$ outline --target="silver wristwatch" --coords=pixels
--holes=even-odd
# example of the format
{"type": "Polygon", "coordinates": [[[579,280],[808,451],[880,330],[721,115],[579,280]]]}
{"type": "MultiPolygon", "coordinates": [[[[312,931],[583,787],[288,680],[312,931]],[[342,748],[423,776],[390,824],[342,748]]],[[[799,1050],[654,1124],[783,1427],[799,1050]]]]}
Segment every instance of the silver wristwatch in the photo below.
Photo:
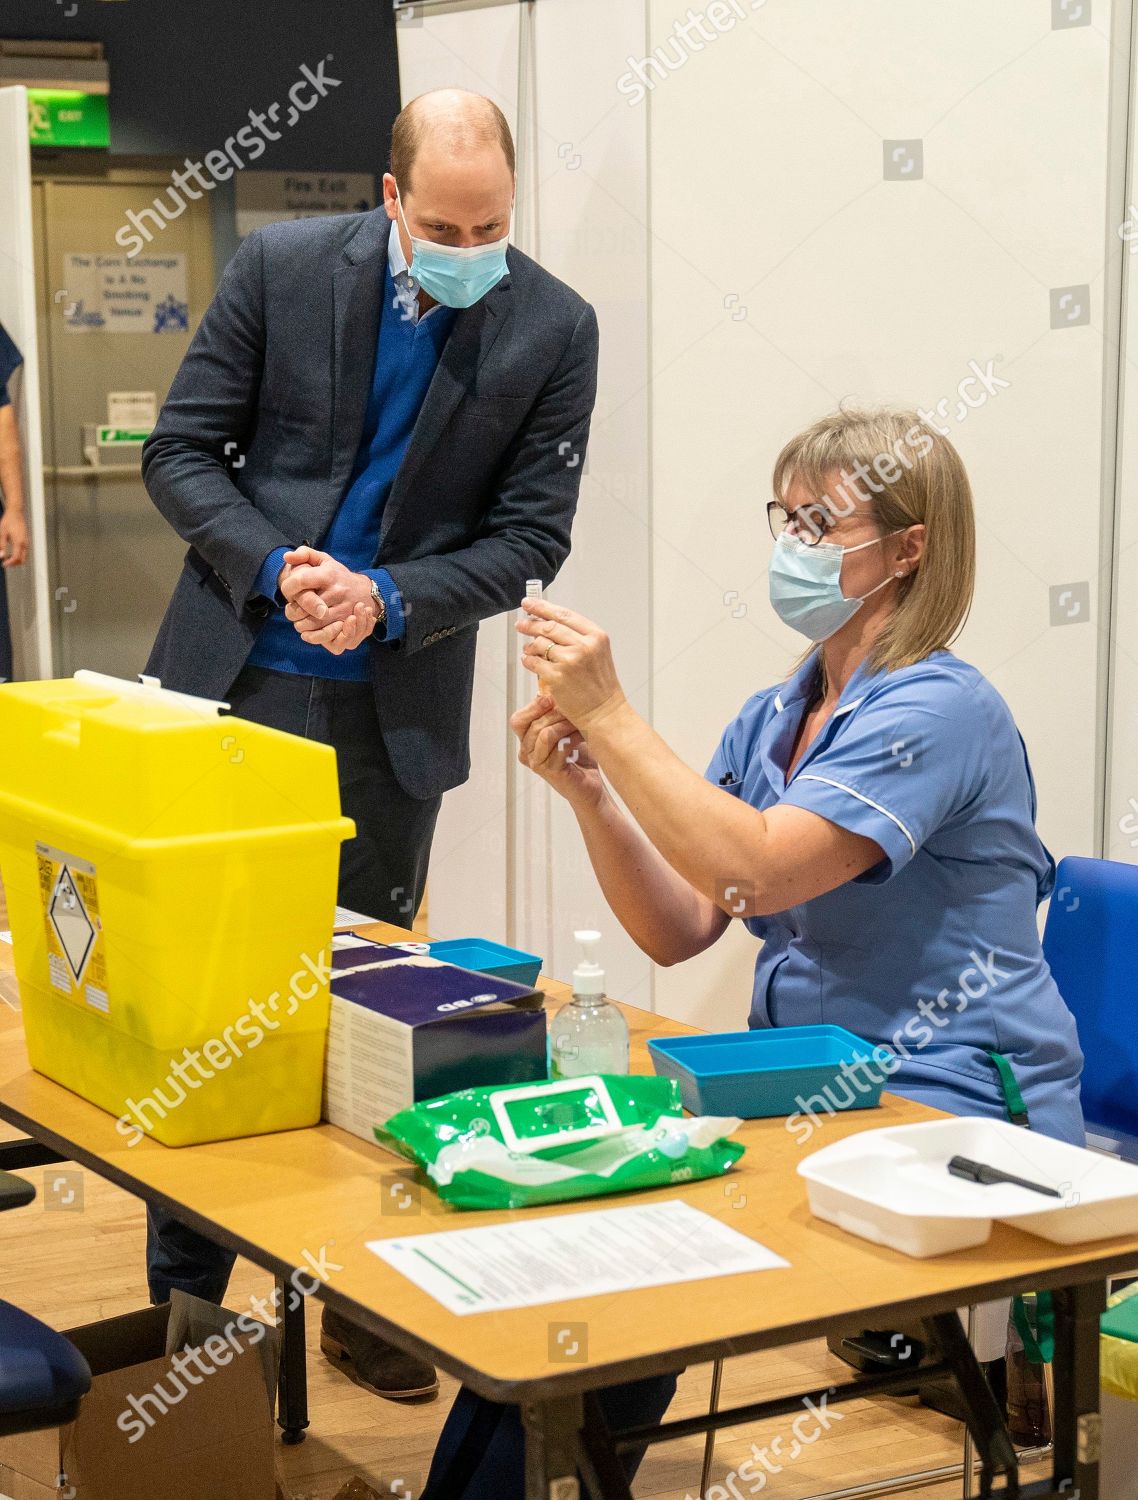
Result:
{"type": "Polygon", "coordinates": [[[377,607],[378,613],[377,624],[384,624],[386,616],[386,608],[385,601],[376,581],[373,578],[370,582],[371,596],[377,607]]]}

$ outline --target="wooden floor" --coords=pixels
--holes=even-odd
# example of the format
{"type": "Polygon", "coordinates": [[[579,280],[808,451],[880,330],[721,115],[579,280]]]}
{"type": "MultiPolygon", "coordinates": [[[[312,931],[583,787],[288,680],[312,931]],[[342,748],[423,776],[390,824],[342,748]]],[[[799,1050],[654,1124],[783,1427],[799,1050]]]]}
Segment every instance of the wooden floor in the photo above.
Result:
{"type": "MultiPolygon", "coordinates": [[[[59,1167],[24,1173],[42,1189],[35,1204],[2,1216],[3,1296],[60,1329],[145,1306],[144,1217],[141,1203],[83,1170],[77,1210],[48,1211],[44,1183],[59,1167]]],[[[792,1460],[791,1417],[720,1435],[709,1500],[736,1499],[765,1491],[781,1500],[791,1500],[960,1460],[961,1430],[955,1423],[919,1407],[914,1398],[845,1404],[829,1429],[792,1460]],[[770,1473],[755,1463],[751,1445],[769,1449],[770,1473]],[[732,1485],[727,1482],[746,1458],[753,1463],[732,1485]],[[780,1453],[785,1467],[774,1474],[780,1453]]],[[[324,1362],[317,1348],[318,1308],[308,1316],[311,1427],[306,1442],[295,1448],[278,1447],[283,1488],[290,1500],[330,1500],[350,1477],[361,1474],[381,1496],[399,1495],[409,1500],[422,1492],[435,1440],[457,1387],[444,1376],[439,1399],[413,1407],[382,1401],[361,1392],[324,1362]]],[[[814,1341],[767,1355],[741,1357],[727,1364],[722,1398],[724,1406],[844,1380],[849,1371],[814,1341]]],[[[634,1486],[641,1500],[697,1500],[703,1444],[701,1438],[651,1448],[634,1486]]],[[[250,1295],[270,1296],[272,1279],[250,1263],[238,1261],[226,1302],[233,1311],[248,1311],[250,1295]]],[[[711,1373],[705,1365],[684,1374],[670,1416],[706,1411],[711,1373]]],[[[931,1500],[961,1495],[960,1479],[921,1490],[931,1500]]],[[[8,926],[0,887],[0,931],[8,926]]]]}

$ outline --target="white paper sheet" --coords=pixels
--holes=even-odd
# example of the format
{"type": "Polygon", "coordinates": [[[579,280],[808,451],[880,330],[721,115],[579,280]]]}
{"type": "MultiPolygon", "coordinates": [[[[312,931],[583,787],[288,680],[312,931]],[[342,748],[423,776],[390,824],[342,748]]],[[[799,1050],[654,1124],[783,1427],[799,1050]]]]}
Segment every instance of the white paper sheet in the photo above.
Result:
{"type": "Polygon", "coordinates": [[[679,1199],[580,1213],[547,1215],[496,1226],[485,1226],[368,1243],[368,1248],[455,1314],[531,1306],[615,1292],[783,1267],[790,1264],[764,1246],[679,1199]]]}
{"type": "Polygon", "coordinates": [[[337,905],[335,910],[334,923],[334,930],[377,922],[378,919],[351,910],[337,905]]]}

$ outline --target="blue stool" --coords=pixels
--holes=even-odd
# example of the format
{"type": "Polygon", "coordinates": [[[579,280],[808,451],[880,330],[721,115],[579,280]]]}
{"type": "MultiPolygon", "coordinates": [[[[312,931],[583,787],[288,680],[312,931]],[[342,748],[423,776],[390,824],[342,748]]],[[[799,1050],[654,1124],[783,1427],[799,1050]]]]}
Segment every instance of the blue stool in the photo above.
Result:
{"type": "MultiPolygon", "coordinates": [[[[10,1303],[0,1300],[0,1437],[59,1426],[77,1418],[82,1397],[91,1387],[91,1371],[81,1354],[65,1337],[10,1303]]],[[[0,1211],[31,1202],[36,1189],[22,1178],[0,1172],[0,1211]]]]}
{"type": "Polygon", "coordinates": [[[1060,861],[1045,926],[1042,948],[1062,997],[1075,1017],[1085,1061],[1081,1084],[1083,1110],[1092,1144],[1104,1146],[1129,1161],[1138,1161],[1138,1034],[1133,1013],[1135,958],[1138,948],[1138,866],[1084,857],[1067,857],[1060,861]]]}

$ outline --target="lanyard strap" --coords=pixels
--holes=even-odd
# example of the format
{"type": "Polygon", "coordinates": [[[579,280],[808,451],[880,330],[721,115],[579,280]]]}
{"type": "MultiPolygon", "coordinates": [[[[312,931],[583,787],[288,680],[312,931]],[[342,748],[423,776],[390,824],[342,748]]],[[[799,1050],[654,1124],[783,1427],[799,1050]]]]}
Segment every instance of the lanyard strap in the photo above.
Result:
{"type": "MultiPolygon", "coordinates": [[[[1051,1363],[1054,1352],[1054,1329],[1055,1323],[1051,1292],[1038,1292],[1030,1299],[1034,1316],[1034,1327],[1028,1308],[1028,1299],[1017,1294],[1012,1300],[1012,1320],[1024,1346],[1024,1350],[1029,1363],[1037,1366],[1051,1363]]],[[[1009,1118],[1014,1125],[1030,1129],[1028,1110],[1008,1059],[998,1051],[989,1051],[989,1055],[997,1069],[1009,1118]]]]}
{"type": "Polygon", "coordinates": [[[1025,1102],[1008,1060],[1004,1055],[996,1051],[989,1051],[988,1054],[998,1071],[1005,1103],[1011,1123],[1030,1129],[1028,1112],[1025,1102]]]}
{"type": "Polygon", "coordinates": [[[1037,1366],[1051,1363],[1054,1355],[1055,1339],[1055,1318],[1051,1291],[1041,1291],[1026,1298],[1018,1295],[1012,1299],[1012,1320],[1024,1346],[1024,1351],[1029,1363],[1037,1366]],[[1034,1327],[1031,1321],[1034,1312],[1034,1327]],[[1029,1312],[1029,1298],[1032,1305],[1029,1312]]]}

